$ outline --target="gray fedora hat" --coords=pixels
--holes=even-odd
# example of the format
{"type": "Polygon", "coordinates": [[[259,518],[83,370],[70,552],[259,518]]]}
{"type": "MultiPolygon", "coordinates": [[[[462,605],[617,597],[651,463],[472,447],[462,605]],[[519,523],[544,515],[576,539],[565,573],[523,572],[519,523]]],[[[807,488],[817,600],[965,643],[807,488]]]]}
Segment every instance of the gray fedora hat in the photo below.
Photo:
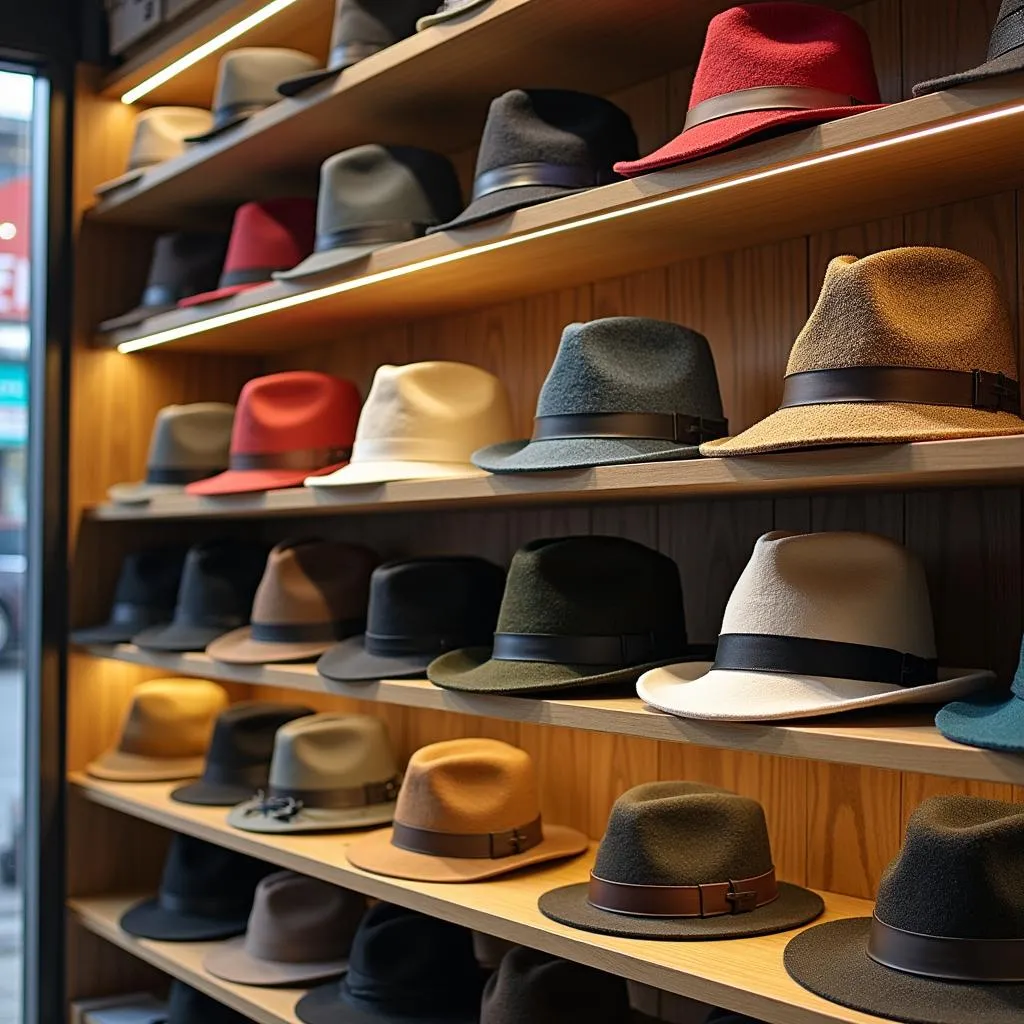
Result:
{"type": "Polygon", "coordinates": [[[304,278],[357,261],[380,248],[423,235],[427,228],[454,216],[461,206],[461,194],[456,172],[447,157],[419,148],[400,146],[364,145],[334,155],[322,165],[317,210],[317,231],[314,253],[290,270],[275,272],[273,278],[286,281],[304,278]]]}
{"type": "Polygon", "coordinates": [[[462,17],[492,2],[492,0],[442,0],[441,4],[434,13],[421,17],[416,24],[416,30],[420,32],[434,25],[444,23],[454,19],[462,17]]]}
{"type": "Polygon", "coordinates": [[[473,453],[473,464],[492,473],[517,473],[584,468],[603,465],[696,458],[701,441],[727,435],[713,356],[705,336],[676,324],[640,317],[613,317],[566,326],[554,361],[539,395],[533,438],[492,445],[473,453]]]}

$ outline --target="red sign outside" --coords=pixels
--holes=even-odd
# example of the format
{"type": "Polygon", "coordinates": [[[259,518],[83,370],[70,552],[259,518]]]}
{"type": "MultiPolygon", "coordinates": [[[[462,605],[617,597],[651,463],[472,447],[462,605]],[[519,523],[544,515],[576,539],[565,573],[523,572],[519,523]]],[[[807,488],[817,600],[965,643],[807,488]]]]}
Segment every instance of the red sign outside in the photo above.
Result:
{"type": "Polygon", "coordinates": [[[29,257],[29,211],[30,207],[29,188],[29,178],[26,176],[12,179],[0,185],[0,322],[27,322],[29,312],[30,276],[29,257]]]}

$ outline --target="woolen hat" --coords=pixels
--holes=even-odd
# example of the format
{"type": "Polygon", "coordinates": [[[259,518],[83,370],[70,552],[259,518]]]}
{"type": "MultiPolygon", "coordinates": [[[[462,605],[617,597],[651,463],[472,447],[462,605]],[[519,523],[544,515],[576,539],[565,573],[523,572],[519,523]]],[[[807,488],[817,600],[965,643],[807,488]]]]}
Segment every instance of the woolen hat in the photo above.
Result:
{"type": "Polygon", "coordinates": [[[943,668],[938,663],[930,598],[923,566],[906,548],[886,538],[854,531],[802,534],[774,531],[760,537],[726,605],[714,663],[694,662],[655,669],[640,677],[636,691],[645,702],[661,710],[687,718],[735,721],[766,721],[823,715],[884,705],[937,703],[993,685],[993,673],[982,670],[943,668]]]}
{"type": "Polygon", "coordinates": [[[519,473],[697,457],[699,442],[727,435],[713,356],[705,336],[676,324],[640,317],[614,317],[566,326],[554,361],[539,395],[532,439],[500,443],[473,453],[474,464],[493,473],[519,473]]]}
{"type": "Polygon", "coordinates": [[[454,168],[448,158],[421,148],[401,146],[363,145],[332,156],[321,167],[315,248],[313,254],[291,269],[274,273],[275,280],[294,281],[350,265],[378,249],[424,235],[426,228],[456,216],[461,207],[461,191],[454,168]]]}
{"type": "Polygon", "coordinates": [[[204,680],[172,678],[146,681],[137,686],[123,721],[117,745],[86,766],[88,774],[102,779],[133,782],[166,781],[198,777],[202,773],[204,756],[209,745],[216,718],[228,704],[227,692],[218,684],[204,680]]]}
{"type": "Polygon", "coordinates": [[[266,562],[266,548],[260,544],[220,540],[195,544],[187,554],[172,622],[165,625],[151,627],[135,635],[131,642],[144,649],[174,652],[202,651],[214,640],[232,630],[248,623],[253,600],[266,562]]]}
{"type": "Polygon", "coordinates": [[[308,486],[337,486],[375,484],[410,479],[450,479],[484,475],[469,461],[474,449],[508,436],[512,424],[509,398],[503,383],[494,375],[478,367],[462,363],[433,361],[396,366],[386,364],[379,367],[359,418],[350,463],[330,475],[318,475],[305,480],[308,486]]]}
{"type": "Polygon", "coordinates": [[[293,720],[277,730],[267,788],[229,812],[228,823],[241,830],[259,833],[294,833],[318,831],[341,831],[382,825],[392,821],[401,774],[384,722],[372,716],[323,713],[293,720]]]}
{"type": "Polygon", "coordinates": [[[236,664],[256,664],[301,661],[318,657],[337,641],[356,634],[364,628],[370,576],[377,562],[376,555],[362,546],[312,539],[283,541],[271,551],[252,606],[250,625],[232,631],[213,641],[205,650],[213,659],[236,664]]]}
{"type": "Polygon", "coordinates": [[[492,0],[443,0],[435,12],[419,18],[416,24],[417,33],[434,25],[446,23],[451,20],[465,16],[492,2],[492,0]]]}
{"type": "Polygon", "coordinates": [[[244,937],[227,940],[207,952],[203,960],[204,969],[216,977],[238,984],[261,986],[291,986],[309,984],[341,974],[347,969],[349,953],[356,930],[368,906],[364,896],[325,882],[282,870],[264,878],[258,884],[244,937]]]}
{"type": "Polygon", "coordinates": [[[881,103],[868,36],[859,24],[843,13],[814,5],[785,2],[769,2],[737,6],[712,18],[694,80],[682,132],[663,147],[639,160],[625,160],[616,164],[615,171],[631,177],[714,154],[757,136],[819,124],[881,107],[881,103]]]}
{"type": "Polygon", "coordinates": [[[298,486],[312,473],[330,473],[346,463],[351,453],[361,404],[358,390],[353,381],[314,371],[288,371],[250,380],[243,388],[238,403],[231,438],[228,471],[187,486],[187,494],[214,496],[256,492],[298,486]]]}
{"type": "Polygon", "coordinates": [[[889,1019],[920,1024],[1018,1024],[1024,1015],[1024,809],[1020,805],[966,796],[938,796],[921,803],[910,818],[903,848],[881,877],[873,917],[836,920],[812,927],[790,941],[784,952],[785,969],[798,984],[831,1002],[889,1019]]]}
{"type": "Polygon", "coordinates": [[[281,726],[295,719],[314,714],[313,710],[307,706],[258,701],[238,702],[226,709],[217,718],[208,750],[201,779],[176,789],[171,794],[171,799],[181,803],[205,806],[232,807],[250,798],[255,790],[266,788],[276,733],[281,726]]]}
{"type": "Polygon", "coordinates": [[[575,856],[587,851],[588,838],[574,829],[542,822],[533,761],[528,753],[498,740],[476,738],[444,741],[421,748],[410,758],[395,808],[393,827],[354,841],[345,852],[351,864],[372,873],[427,882],[463,882],[487,880],[535,864],[575,856]]]}
{"type": "Polygon", "coordinates": [[[164,941],[211,941],[233,937],[244,932],[258,882],[276,869],[269,864],[181,833],[173,835],[165,863],[157,897],[138,902],[121,916],[120,927],[133,936],[164,941]]]}
{"type": "Polygon", "coordinates": [[[166,1012],[158,1019],[165,1024],[247,1024],[249,1018],[178,980],[171,980],[166,1012]]]}
{"type": "Polygon", "coordinates": [[[366,632],[331,647],[317,662],[317,671],[326,678],[341,682],[355,682],[422,677],[430,661],[448,650],[490,644],[495,627],[505,582],[505,571],[485,559],[467,556],[435,556],[396,561],[379,565],[371,577],[366,632]]]}
{"type": "Polygon", "coordinates": [[[748,455],[797,448],[869,443],[892,443],[1024,433],[1013,334],[1009,312],[993,275],[981,262],[951,249],[908,247],[879,252],[863,258],[840,256],[831,261],[816,305],[790,352],[781,408],[735,437],[703,443],[700,453],[710,456],[748,455]]]}
{"type": "Polygon", "coordinates": [[[640,939],[701,940],[741,938],[784,931],[807,923],[823,913],[823,902],[816,892],[777,880],[763,808],[755,800],[700,783],[666,781],[643,784],[626,792],[613,805],[607,830],[599,846],[590,881],[558,888],[541,895],[538,906],[544,915],[563,924],[591,932],[640,939]]]}
{"type": "Polygon", "coordinates": [[[274,272],[291,268],[303,260],[312,252],[314,243],[316,208],[314,201],[307,198],[279,198],[242,204],[235,213],[226,255],[217,287],[179,300],[178,307],[187,308],[221,300],[254,288],[271,280],[274,272]]]}
{"type": "Polygon", "coordinates": [[[609,100],[575,91],[555,89],[515,89],[500,96],[491,103],[478,154],[472,200],[466,209],[457,217],[427,233],[463,227],[548,200],[577,193],[618,179],[611,166],[618,160],[632,160],[637,154],[637,140],[629,116],[609,100]]]}
{"type": "Polygon", "coordinates": [[[193,295],[216,288],[224,261],[229,236],[225,233],[172,232],[159,236],[155,242],[146,285],[138,305],[128,312],[102,322],[98,329],[102,332],[110,332],[137,325],[147,318],[174,309],[179,301],[193,295]]]}
{"type": "Polygon", "coordinates": [[[633,541],[617,537],[583,536],[532,540],[513,555],[492,645],[460,649],[440,656],[427,667],[428,678],[441,687],[472,692],[539,693],[604,684],[632,682],[646,668],[688,655],[681,585],[676,564],[666,556],[633,541]]]}
{"type": "Polygon", "coordinates": [[[481,993],[486,975],[474,958],[470,932],[457,925],[386,903],[377,903],[367,912],[356,933],[350,954],[348,971],[341,981],[315,988],[301,998],[295,1008],[296,1016],[305,1024],[478,1024],[481,993]]]}

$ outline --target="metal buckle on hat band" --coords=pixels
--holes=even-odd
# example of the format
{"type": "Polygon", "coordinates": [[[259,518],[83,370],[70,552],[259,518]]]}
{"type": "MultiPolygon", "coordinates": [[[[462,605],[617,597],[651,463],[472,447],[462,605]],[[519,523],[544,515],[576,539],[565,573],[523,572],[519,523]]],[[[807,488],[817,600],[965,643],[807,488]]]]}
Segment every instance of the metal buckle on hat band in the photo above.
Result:
{"type": "Polygon", "coordinates": [[[433,856],[467,859],[502,859],[526,852],[543,842],[542,818],[539,814],[533,821],[520,826],[495,833],[463,834],[440,832],[394,821],[391,844],[407,851],[433,856]]]}
{"type": "Polygon", "coordinates": [[[691,130],[699,125],[725,117],[744,113],[781,110],[810,110],[862,105],[861,101],[849,95],[812,87],[788,86],[776,86],[737,90],[710,98],[692,107],[686,115],[683,132],[691,130]]]}
{"type": "Polygon", "coordinates": [[[491,193],[507,189],[535,186],[541,186],[571,189],[586,189],[619,180],[610,170],[603,170],[588,166],[568,166],[535,161],[517,163],[495,168],[480,174],[475,179],[472,198],[474,202],[491,193]]]}
{"type": "Polygon", "coordinates": [[[681,413],[596,413],[555,415],[538,417],[534,420],[533,441],[543,440],[593,438],[629,438],[663,440],[681,444],[694,445],[726,436],[728,432],[728,422],[724,419],[702,417],[681,413]]]}

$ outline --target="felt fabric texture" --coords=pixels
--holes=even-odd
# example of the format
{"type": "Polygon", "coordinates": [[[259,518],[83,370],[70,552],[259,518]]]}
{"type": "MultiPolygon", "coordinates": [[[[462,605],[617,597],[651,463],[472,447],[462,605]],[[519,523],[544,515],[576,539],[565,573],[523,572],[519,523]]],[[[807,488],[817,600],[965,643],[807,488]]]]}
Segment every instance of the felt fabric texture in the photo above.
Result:
{"type": "Polygon", "coordinates": [[[435,13],[424,16],[417,21],[416,28],[417,32],[423,31],[434,25],[447,23],[449,21],[466,16],[489,4],[493,0],[443,0],[435,13]]]}

